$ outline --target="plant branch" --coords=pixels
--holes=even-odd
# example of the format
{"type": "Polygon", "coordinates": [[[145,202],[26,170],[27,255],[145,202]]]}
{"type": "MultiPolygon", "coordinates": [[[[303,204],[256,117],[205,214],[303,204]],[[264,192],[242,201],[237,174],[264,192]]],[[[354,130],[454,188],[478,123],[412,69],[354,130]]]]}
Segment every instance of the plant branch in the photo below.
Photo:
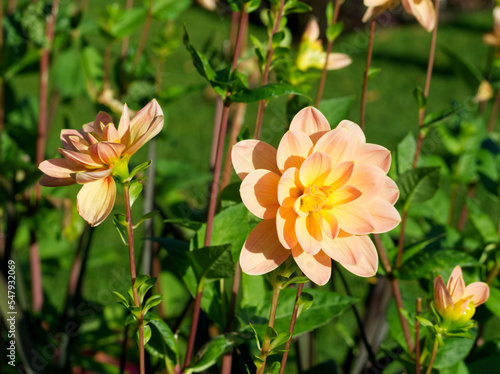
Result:
{"type": "MultiPolygon", "coordinates": [[[[421,372],[420,359],[420,323],[416,317],[415,319],[415,370],[416,374],[420,374],[421,372]]],[[[421,311],[422,302],[422,298],[417,298],[416,303],[416,316],[418,317],[421,311]]]]}
{"type": "Polygon", "coordinates": [[[376,17],[371,21],[370,28],[369,41],[367,55],[366,63],[363,82],[362,88],[361,101],[360,121],[360,125],[361,129],[364,129],[365,117],[366,102],[367,86],[369,78],[369,72],[371,64],[373,49],[374,38],[376,26],[376,17]]]}
{"type": "Polygon", "coordinates": [[[426,374],[431,374],[435,358],[438,350],[439,344],[437,338],[435,338],[434,342],[430,359],[429,364],[426,371],[426,374]]]}
{"type": "Polygon", "coordinates": [[[152,11],[154,0],[150,0],[147,13],[142,32],[139,44],[132,64],[132,68],[135,69],[138,65],[143,52],[147,41],[150,28],[153,14],[152,15],[152,11]]]}
{"type": "Polygon", "coordinates": [[[299,304],[298,303],[304,284],[305,283],[300,283],[297,288],[297,292],[293,310],[289,328],[290,336],[289,340],[287,342],[285,347],[285,351],[282,358],[279,374],[284,374],[284,372],[286,364],[291,343],[294,329],[296,320],[297,319],[298,311],[299,304]]]}
{"type": "MultiPolygon", "coordinates": [[[[273,282],[273,290],[271,306],[268,327],[273,328],[276,314],[279,296],[280,290],[280,285],[276,284],[276,282],[273,282]]],[[[263,374],[264,372],[266,362],[270,347],[271,340],[265,337],[261,351],[260,358],[262,362],[257,370],[256,374],[263,374]]]]}

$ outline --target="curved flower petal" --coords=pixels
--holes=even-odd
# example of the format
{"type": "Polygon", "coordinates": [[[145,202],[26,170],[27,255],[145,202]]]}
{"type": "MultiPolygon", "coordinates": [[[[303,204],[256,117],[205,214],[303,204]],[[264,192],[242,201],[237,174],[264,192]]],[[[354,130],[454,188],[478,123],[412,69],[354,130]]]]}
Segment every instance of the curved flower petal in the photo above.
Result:
{"type": "Polygon", "coordinates": [[[95,132],[101,139],[103,136],[103,130],[105,126],[111,123],[113,123],[111,116],[107,113],[100,111],[95,118],[93,125],[93,132],[95,132]]]}
{"type": "Polygon", "coordinates": [[[258,169],[264,169],[269,170],[277,174],[281,174],[277,166],[277,150],[267,143],[257,140],[243,140],[234,145],[231,154],[233,166],[238,176],[243,179],[251,172],[258,169]]]}
{"type": "Polygon", "coordinates": [[[428,31],[432,31],[436,24],[436,13],[433,5],[431,0],[407,0],[412,13],[420,24],[428,31]]]}
{"type": "Polygon", "coordinates": [[[244,204],[253,214],[260,218],[266,219],[275,218],[279,205],[277,195],[278,185],[280,180],[280,176],[270,171],[262,169],[258,169],[249,174],[243,181],[240,188],[240,193],[244,204]]]}
{"type": "Polygon", "coordinates": [[[386,200],[391,204],[394,205],[397,200],[399,196],[399,190],[395,182],[390,178],[386,176],[382,189],[378,192],[378,196],[386,200]]]}
{"type": "Polygon", "coordinates": [[[453,307],[453,301],[451,296],[441,276],[436,276],[434,283],[434,299],[436,306],[437,310],[441,313],[445,311],[449,307],[453,307]]]}
{"type": "Polygon", "coordinates": [[[356,162],[364,163],[374,165],[379,167],[386,173],[389,171],[391,163],[391,152],[384,147],[375,144],[367,143],[358,144],[355,148],[353,157],[356,162]]]}
{"type": "Polygon", "coordinates": [[[331,211],[327,210],[323,210],[321,213],[322,220],[321,221],[321,225],[324,233],[332,240],[336,238],[339,232],[339,228],[338,221],[335,216],[331,211]]]}
{"type": "Polygon", "coordinates": [[[363,277],[368,277],[373,276],[376,274],[378,266],[378,258],[376,249],[371,239],[367,236],[356,236],[343,237],[339,237],[333,241],[339,246],[344,246],[344,252],[350,251],[355,258],[355,264],[351,264],[339,262],[345,269],[356,275],[363,277]]]}
{"type": "Polygon", "coordinates": [[[359,198],[363,193],[357,188],[353,186],[349,185],[344,185],[336,190],[331,196],[329,202],[335,206],[345,204],[353,201],[359,198]]]}
{"type": "Polygon", "coordinates": [[[318,152],[323,152],[330,156],[331,160],[331,165],[334,166],[345,161],[351,161],[354,150],[354,143],[351,134],[343,129],[338,128],[328,132],[318,140],[314,147],[313,153],[318,152]]]}
{"type": "Polygon", "coordinates": [[[364,2],[363,2],[366,7],[369,7],[380,6],[390,2],[392,0],[364,0],[364,2]]]}
{"type": "Polygon", "coordinates": [[[239,260],[242,270],[246,273],[252,275],[259,275],[267,273],[275,269],[289,257],[290,251],[284,248],[281,244],[278,238],[274,220],[263,220],[253,230],[248,237],[242,249],[239,260]]]}
{"type": "MultiPolygon", "coordinates": [[[[122,137],[122,143],[127,144],[130,146],[134,145],[139,142],[141,143],[135,150],[139,149],[140,147],[159,132],[163,126],[163,113],[161,108],[155,99],[154,99],[147,104],[147,105],[137,112],[137,114],[130,121],[129,132],[124,134],[126,142],[122,137]],[[144,140],[144,135],[150,135],[147,140],[144,140]],[[161,121],[157,120],[161,117],[161,121]]],[[[124,120],[125,124],[126,120],[124,120]]]]}
{"type": "Polygon", "coordinates": [[[307,24],[302,37],[303,40],[307,40],[311,42],[315,42],[319,37],[320,35],[320,31],[319,26],[317,20],[313,17],[307,24]]]}
{"type": "Polygon", "coordinates": [[[106,125],[103,130],[103,138],[105,141],[114,142],[119,142],[120,140],[120,136],[116,128],[113,123],[106,125]]]}
{"type": "Polygon", "coordinates": [[[300,168],[299,175],[299,179],[303,186],[309,186],[313,184],[322,185],[324,181],[330,172],[332,167],[331,159],[329,155],[323,152],[316,152],[308,156],[300,168]]]}
{"type": "Polygon", "coordinates": [[[328,57],[327,64],[327,70],[336,70],[341,69],[348,66],[352,63],[352,59],[347,55],[342,53],[330,53],[328,57]]]}
{"type": "MultiPolygon", "coordinates": [[[[164,119],[163,114],[159,116],[155,117],[142,135],[136,138],[132,138],[129,146],[123,154],[132,155],[138,150],[146,143],[158,134],[162,130],[164,123],[164,119]]],[[[136,128],[139,126],[137,124],[136,128]]]]}
{"type": "Polygon", "coordinates": [[[375,198],[363,205],[366,209],[373,219],[374,224],[375,228],[374,233],[381,233],[389,231],[393,229],[400,223],[401,219],[399,212],[394,208],[394,206],[382,198],[380,197],[375,197],[375,198]]]}
{"type": "Polygon", "coordinates": [[[321,217],[316,213],[311,213],[303,217],[298,216],[295,223],[295,233],[297,237],[299,243],[303,250],[311,255],[317,254],[321,249],[321,243],[323,240],[323,234],[320,221],[321,217]]]}
{"type": "Polygon", "coordinates": [[[348,120],[343,120],[337,125],[336,129],[342,128],[348,130],[351,134],[355,145],[356,144],[366,143],[366,138],[360,126],[353,122],[348,120]]]}
{"type": "Polygon", "coordinates": [[[481,282],[475,282],[470,284],[465,287],[463,298],[472,297],[472,301],[474,302],[475,307],[476,307],[486,302],[489,296],[489,287],[487,283],[481,282]]]}
{"type": "Polygon", "coordinates": [[[365,164],[356,164],[355,164],[351,177],[347,183],[359,189],[363,194],[358,198],[357,203],[366,202],[378,195],[384,186],[386,180],[386,176],[382,169],[373,165],[365,164]]]}
{"type": "Polygon", "coordinates": [[[280,171],[283,172],[287,169],[293,167],[299,168],[310,153],[313,146],[313,144],[308,135],[304,132],[296,130],[289,130],[283,137],[277,149],[277,164],[280,171]]]}
{"type": "Polygon", "coordinates": [[[348,204],[337,206],[331,210],[338,220],[340,229],[352,235],[365,235],[375,231],[375,224],[372,217],[365,208],[355,203],[353,204],[348,204]]]}
{"type": "Polygon", "coordinates": [[[82,184],[90,183],[108,177],[111,173],[113,168],[109,168],[109,169],[94,171],[76,173],[75,177],[74,178],[77,183],[82,184]]]}
{"type": "Polygon", "coordinates": [[[124,144],[112,142],[102,141],[98,143],[93,145],[89,149],[92,153],[98,157],[103,163],[108,165],[115,159],[119,158],[126,147],[124,144]]]}
{"type": "Polygon", "coordinates": [[[107,178],[102,179],[89,183],[83,185],[77,196],[77,209],[81,217],[92,226],[96,226],[103,222],[111,212],[113,208],[116,196],[116,185],[112,177],[108,176],[107,178]]]}
{"type": "Polygon", "coordinates": [[[276,218],[276,227],[279,240],[286,249],[290,249],[297,245],[298,241],[295,231],[295,226],[297,218],[298,217],[293,208],[280,207],[277,213],[276,218]]]}
{"type": "Polygon", "coordinates": [[[465,283],[463,279],[463,275],[462,272],[461,267],[457,265],[453,270],[448,280],[447,284],[447,288],[454,303],[463,298],[464,297],[465,283]]]}
{"type": "Polygon", "coordinates": [[[319,137],[326,132],[331,130],[330,126],[326,118],[320,111],[313,107],[309,106],[299,111],[294,117],[290,125],[290,130],[296,130],[301,131],[305,133],[310,137],[314,144],[319,137]]]}
{"type": "Polygon", "coordinates": [[[60,139],[62,144],[65,149],[75,151],[80,151],[82,147],[78,147],[78,143],[77,145],[73,144],[75,143],[75,136],[82,143],[87,143],[87,149],[89,145],[84,136],[80,131],[72,129],[63,129],[62,131],[61,129],[60,139]]]}
{"type": "Polygon", "coordinates": [[[130,113],[127,104],[124,104],[124,106],[120,120],[119,125],[117,130],[118,132],[122,143],[127,144],[129,144],[130,134],[130,113]]]}
{"type": "Polygon", "coordinates": [[[313,282],[319,285],[323,285],[327,283],[331,276],[331,259],[326,254],[321,251],[314,255],[311,255],[304,251],[300,246],[295,246],[291,251],[295,261],[304,274],[313,282]]]}
{"type": "Polygon", "coordinates": [[[299,176],[299,169],[293,167],[286,170],[281,177],[278,187],[277,195],[279,204],[283,207],[289,208],[293,206],[297,198],[301,197],[304,187],[300,181],[299,176]]]}
{"type": "Polygon", "coordinates": [[[70,161],[74,162],[87,168],[97,168],[103,166],[101,161],[95,156],[89,153],[84,153],[62,149],[59,149],[59,152],[70,161]]]}
{"type": "Polygon", "coordinates": [[[337,189],[345,184],[350,178],[352,174],[354,167],[354,161],[347,161],[339,164],[334,167],[326,178],[324,182],[323,182],[325,186],[329,186],[333,189],[337,189]]]}
{"type": "Polygon", "coordinates": [[[343,239],[339,237],[334,239],[326,238],[325,239],[322,244],[322,249],[329,257],[338,262],[343,266],[356,264],[356,257],[349,246],[346,245],[345,241],[341,240],[343,239]]]}
{"type": "MultiPolygon", "coordinates": [[[[64,179],[71,178],[72,173],[75,173],[87,170],[85,167],[63,158],[53,159],[46,160],[40,163],[39,168],[43,173],[50,177],[57,179],[64,179]]],[[[72,183],[74,185],[74,179],[72,183]]]]}

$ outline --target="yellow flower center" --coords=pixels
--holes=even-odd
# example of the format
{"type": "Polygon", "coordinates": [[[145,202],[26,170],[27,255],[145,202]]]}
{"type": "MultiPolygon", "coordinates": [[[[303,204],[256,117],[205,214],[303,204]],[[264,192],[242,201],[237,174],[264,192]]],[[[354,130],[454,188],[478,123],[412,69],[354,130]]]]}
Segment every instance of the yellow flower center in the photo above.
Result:
{"type": "Polygon", "coordinates": [[[473,316],[475,312],[475,308],[474,303],[472,300],[469,301],[466,308],[464,310],[464,303],[468,301],[462,300],[454,304],[454,306],[446,309],[442,315],[445,320],[459,324],[464,324],[468,322],[473,316]]]}
{"type": "Polygon", "coordinates": [[[300,211],[307,214],[310,213],[319,212],[323,210],[328,210],[333,207],[329,201],[331,187],[328,186],[318,187],[315,185],[311,185],[305,190],[303,195],[300,198],[300,211]]]}

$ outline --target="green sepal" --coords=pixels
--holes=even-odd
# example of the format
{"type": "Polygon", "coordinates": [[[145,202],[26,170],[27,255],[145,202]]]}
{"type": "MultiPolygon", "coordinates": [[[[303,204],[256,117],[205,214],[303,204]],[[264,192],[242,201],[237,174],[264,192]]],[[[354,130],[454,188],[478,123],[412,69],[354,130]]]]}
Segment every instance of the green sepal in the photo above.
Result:
{"type": "Polygon", "coordinates": [[[418,86],[414,89],[413,93],[418,105],[418,109],[420,110],[425,109],[427,103],[427,99],[424,94],[423,89],[419,86],[418,86]]]}
{"type": "Polygon", "coordinates": [[[338,22],[334,24],[329,26],[328,27],[326,31],[327,40],[332,43],[341,33],[342,32],[344,27],[343,22],[338,22]]]}
{"type": "Polygon", "coordinates": [[[130,180],[134,178],[136,174],[146,169],[152,164],[152,160],[150,160],[137,166],[130,172],[129,180],[130,178],[130,180]]]}
{"type": "Polygon", "coordinates": [[[143,187],[141,182],[140,184],[140,179],[134,179],[136,180],[132,180],[129,184],[130,208],[131,207],[132,207],[134,203],[137,199],[142,191],[143,187]]]}
{"type": "Polygon", "coordinates": [[[282,332],[277,335],[271,342],[270,347],[270,351],[272,351],[276,348],[286,343],[291,337],[291,333],[288,331],[284,332],[282,332]]]}
{"type": "Polygon", "coordinates": [[[301,313],[305,311],[311,307],[314,301],[314,296],[311,294],[306,292],[302,292],[297,301],[298,308],[297,311],[297,318],[301,313]]]}
{"type": "Polygon", "coordinates": [[[153,211],[146,214],[142,216],[139,220],[133,227],[135,229],[139,227],[143,222],[153,217],[159,213],[158,209],[157,211],[153,211]]]}
{"type": "Polygon", "coordinates": [[[128,245],[128,238],[127,225],[124,214],[115,214],[113,219],[113,223],[119,234],[122,240],[125,245],[128,245]]]}

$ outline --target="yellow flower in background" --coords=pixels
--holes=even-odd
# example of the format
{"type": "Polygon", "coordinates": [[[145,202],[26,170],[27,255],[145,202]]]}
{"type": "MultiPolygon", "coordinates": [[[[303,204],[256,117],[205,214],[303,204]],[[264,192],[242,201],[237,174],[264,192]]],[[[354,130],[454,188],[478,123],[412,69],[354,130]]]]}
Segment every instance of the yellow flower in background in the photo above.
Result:
{"type": "Polygon", "coordinates": [[[494,8],[493,13],[494,22],[493,25],[493,31],[490,33],[484,35],[483,38],[484,43],[495,47],[500,48],[500,7],[498,6],[494,8]]]}
{"type": "Polygon", "coordinates": [[[456,266],[450,276],[446,286],[443,279],[440,275],[436,277],[434,283],[434,302],[437,310],[443,319],[445,324],[454,323],[459,325],[463,325],[470,321],[475,312],[475,308],[485,302],[489,296],[489,288],[487,284],[483,282],[475,282],[465,286],[463,278],[462,271],[460,266],[456,266]]]}
{"type": "Polygon", "coordinates": [[[117,129],[113,123],[112,119],[107,113],[101,112],[97,115],[93,123],[89,123],[83,126],[82,130],[67,129],[61,131],[61,140],[63,147],[58,150],[65,158],[51,159],[42,162],[39,167],[44,174],[39,182],[43,186],[53,187],[70,185],[78,183],[83,185],[77,196],[77,208],[80,215],[92,226],[97,226],[107,217],[113,208],[116,195],[116,186],[114,178],[123,175],[123,169],[128,176],[128,162],[131,156],[147,142],[159,133],[163,126],[163,113],[156,100],[152,100],[131,119],[126,104],[117,129]]]}
{"type": "MultiPolygon", "coordinates": [[[[297,68],[302,71],[305,71],[311,68],[322,70],[325,65],[327,55],[323,48],[322,43],[319,39],[320,32],[318,22],[313,18],[306,26],[299,48],[298,55],[296,61],[297,68]]],[[[330,53],[328,57],[327,68],[329,70],[334,70],[343,68],[351,64],[352,60],[348,55],[340,53],[330,53]]]]}
{"type": "Polygon", "coordinates": [[[245,243],[240,256],[240,266],[245,273],[253,275],[265,274],[275,269],[291,255],[304,274],[316,284],[324,285],[331,277],[331,259],[335,260],[352,273],[364,277],[375,276],[378,265],[377,251],[367,234],[387,232],[399,224],[401,216],[393,206],[399,195],[399,189],[387,175],[391,161],[390,152],[384,147],[366,142],[365,136],[358,125],[345,119],[333,131],[321,112],[309,106],[299,112],[290,123],[290,130],[283,137],[277,150],[268,144],[257,140],[247,140],[237,143],[233,148],[232,155],[233,165],[242,182],[240,192],[244,205],[256,216],[263,219],[250,234],[245,243]]]}
{"type": "Polygon", "coordinates": [[[390,10],[402,3],[404,8],[407,13],[413,15],[422,26],[428,31],[432,31],[436,24],[436,14],[432,0],[364,0],[364,5],[368,7],[368,8],[363,18],[363,22],[366,22],[378,16],[386,10],[390,10]]]}

